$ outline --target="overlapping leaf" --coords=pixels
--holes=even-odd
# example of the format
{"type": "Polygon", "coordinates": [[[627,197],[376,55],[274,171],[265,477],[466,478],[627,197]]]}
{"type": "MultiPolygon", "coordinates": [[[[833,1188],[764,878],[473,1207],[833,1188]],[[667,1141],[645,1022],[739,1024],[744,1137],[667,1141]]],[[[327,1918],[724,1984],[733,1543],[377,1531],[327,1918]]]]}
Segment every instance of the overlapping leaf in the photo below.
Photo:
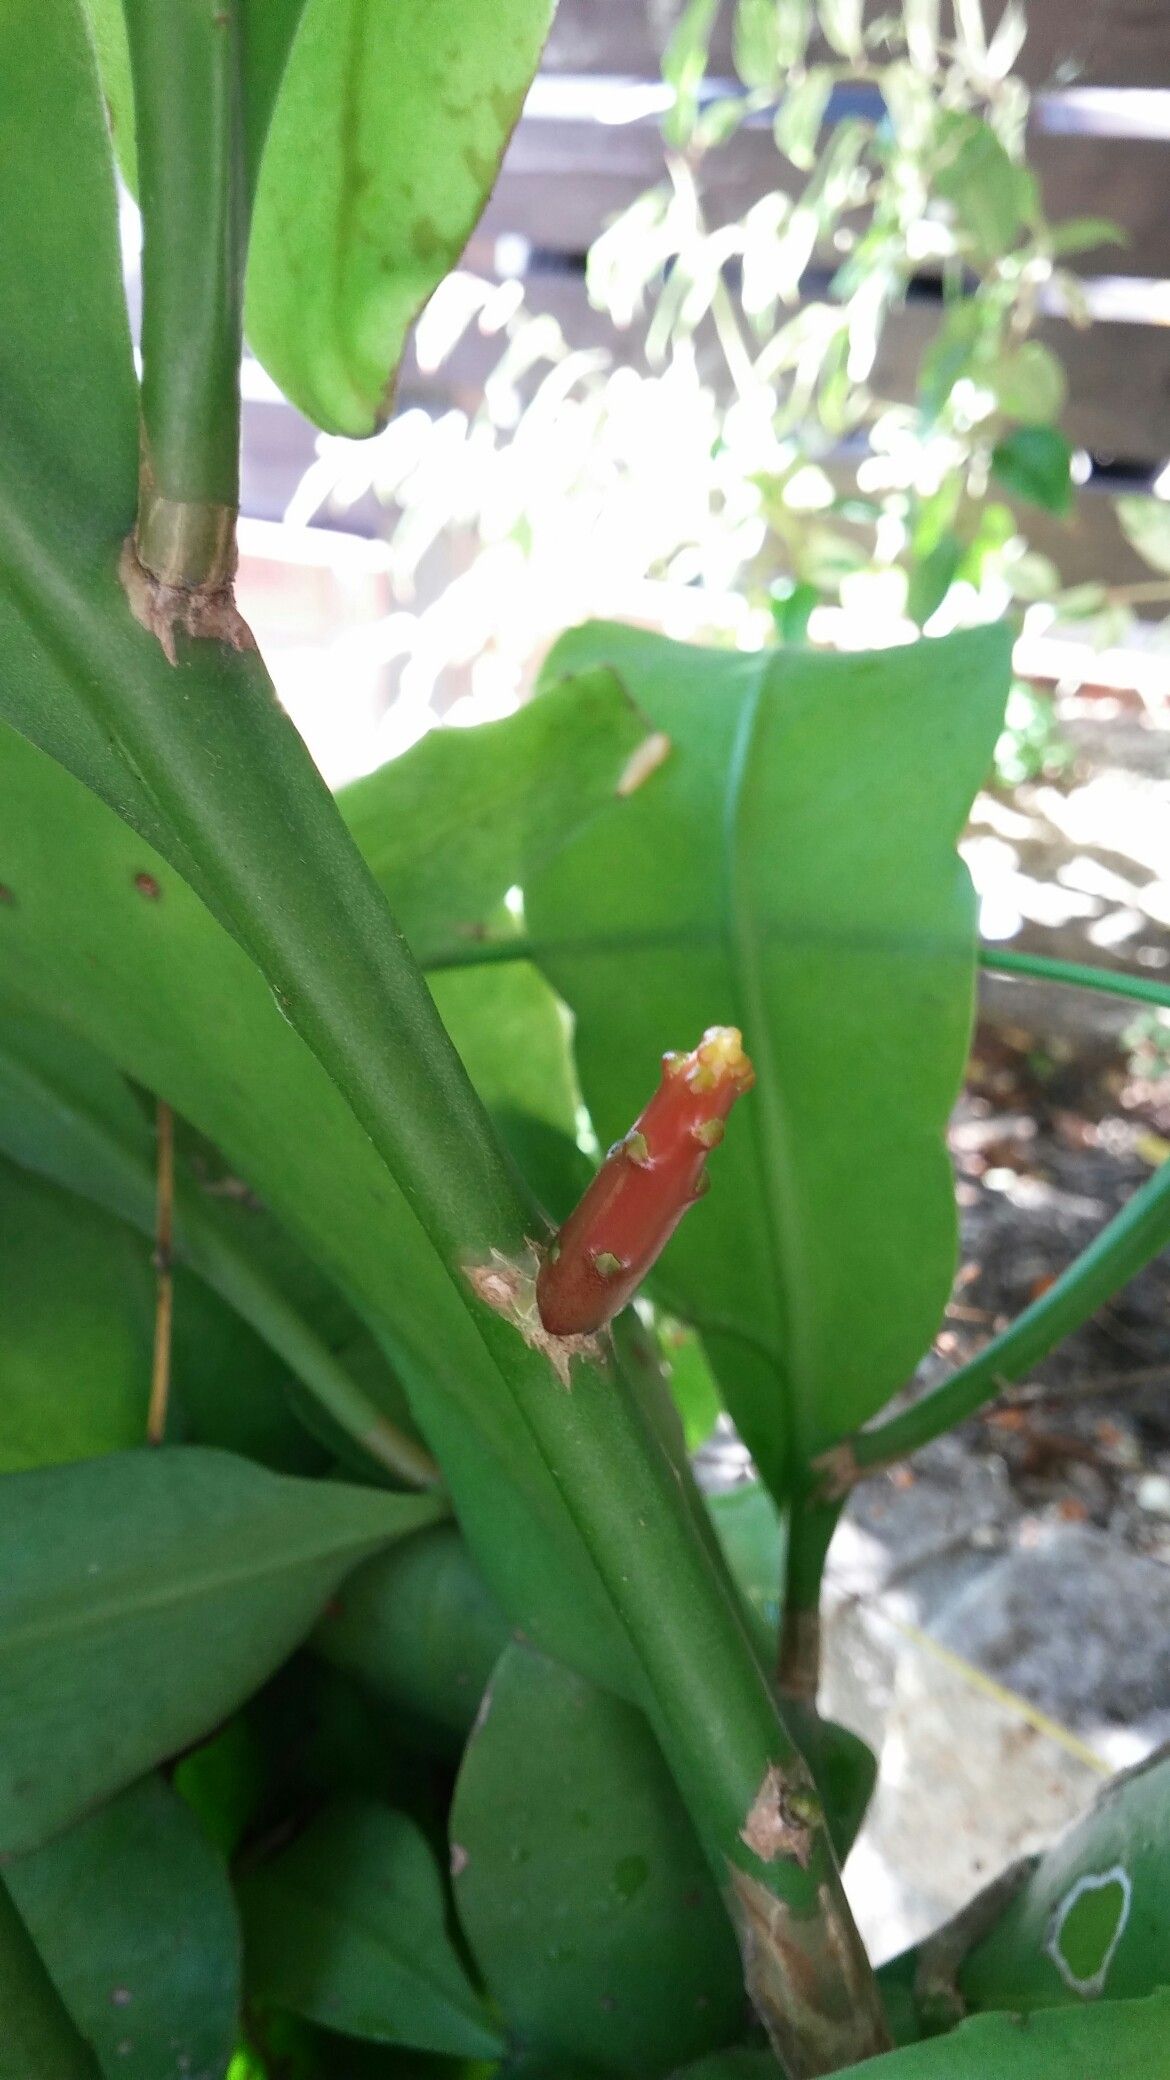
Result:
{"type": "Polygon", "coordinates": [[[1170,1983],[1170,1755],[1163,1754],[1110,1782],[1091,1811],[1042,1857],[992,1929],[971,1953],[959,1975],[963,1996],[973,2008],[1008,2007],[1018,2011],[1102,1997],[1124,2000],[1152,1993],[1170,1983]]]}
{"type": "Polygon", "coordinates": [[[4,1885],[0,1879],[0,2012],[4,2016],[0,2035],[0,2080],[81,2080],[101,2080],[94,2056],[71,2022],[40,1956],[4,1885]]]}
{"type": "Polygon", "coordinates": [[[1160,1993],[1145,2000],[1104,2002],[1087,2008],[1054,2010],[1035,2015],[993,2014],[977,2016],[949,2034],[891,2052],[886,2056],[841,2071],[840,2080],[931,2080],[1021,2080],[1169,2080],[1170,2080],[1170,1995],[1160,1993]]]}
{"type": "Polygon", "coordinates": [[[394,1710],[396,1718],[431,1744],[458,1753],[473,1725],[487,1682],[508,1638],[507,1621],[475,1568],[456,1528],[442,1524],[401,1542],[355,1572],[311,1636],[314,1649],[332,1664],[356,1676],[394,1710]]]}
{"type": "MultiPolygon", "coordinates": [[[[104,2080],[221,2080],[237,2037],[240,1994],[240,1935],[227,1870],[180,1799],[157,1776],[144,1779],[38,1851],[5,1860],[4,1883],[79,2034],[94,2050],[104,2080]]],[[[51,2080],[40,2066],[29,2066],[26,2080],[51,2080]]]]}
{"type": "MultiPolygon", "coordinates": [[[[111,1409],[108,1374],[93,1359],[136,1301],[139,1319],[126,1424],[105,1421],[79,1433],[94,1451],[141,1439],[150,1335],[144,1307],[153,1280],[121,1224],[154,1238],[156,1144],[150,1116],[108,1059],[68,1029],[0,996],[0,1150],[26,1169],[67,1189],[56,1198],[59,1230],[70,1224],[93,1236],[93,1267],[83,1260],[62,1305],[50,1265],[52,1251],[19,1273],[16,1258],[29,1252],[27,1234],[16,1235],[6,1258],[7,1274],[20,1280],[23,1319],[42,1285],[54,1296],[47,1316],[57,1341],[76,1318],[91,1347],[34,1390],[38,1410],[48,1406],[52,1418],[40,1441],[68,1444],[72,1417],[80,1410],[111,1409]],[[106,1261],[120,1254],[125,1266],[120,1276],[106,1261]],[[100,1222],[92,1208],[115,1218],[100,1222]],[[92,1207],[76,1207],[74,1194],[92,1207]]],[[[383,1415],[400,1425],[405,1414],[385,1365],[358,1378],[353,1361],[335,1350],[341,1304],[282,1237],[274,1253],[271,1222],[202,1188],[180,1157],[176,1174],[174,1251],[177,1261],[199,1273],[200,1284],[179,1271],[175,1363],[188,1424],[182,1434],[244,1451],[290,1471],[309,1470],[313,1452],[286,1410],[285,1368],[328,1407],[352,1413],[353,1428],[380,1426],[383,1415]],[[203,1280],[234,1312],[219,1307],[202,1286],[203,1280]],[[268,1347],[248,1337],[245,1322],[268,1347]]],[[[17,1414],[20,1398],[9,1391],[0,1420],[0,1455],[17,1414]]],[[[28,1463],[85,1453],[41,1450],[28,1463]]]]}
{"type": "Polygon", "coordinates": [[[485,2059],[500,2051],[500,2039],[447,1934],[442,1882],[431,1848],[412,1820],[371,1800],[351,1798],[329,1804],[296,1843],[250,1879],[242,1892],[249,1970],[255,1990],[284,2008],[343,2033],[436,2053],[485,2059]]]}
{"type": "MultiPolygon", "coordinates": [[[[601,1675],[617,1676],[621,1651],[595,1611],[559,1498],[534,1454],[531,1439],[503,1399],[466,1311],[407,1204],[347,1105],[288,1023],[256,968],[183,883],[134,833],[56,765],[20,738],[0,729],[0,798],[4,806],[6,872],[14,900],[0,909],[0,942],[6,977],[43,1012],[76,1028],[143,1086],[161,1092],[212,1140],[389,1343],[424,1433],[437,1453],[481,1562],[510,1611],[547,1640],[568,1643],[601,1675]],[[512,1498],[505,1517],[498,1504],[503,1491],[512,1498]]],[[[610,790],[644,727],[611,682],[610,790]]],[[[477,745],[472,733],[451,734],[451,766],[464,765],[469,788],[477,745]]],[[[477,977],[450,978],[469,1022],[477,977]]],[[[506,743],[496,736],[486,748],[493,760],[506,758],[506,743]]],[[[581,799],[583,812],[601,799],[600,768],[595,790],[581,799]]],[[[413,816],[416,836],[426,816],[422,806],[413,816]]],[[[492,904],[500,886],[484,880],[492,904]]]]}
{"type": "Polygon", "coordinates": [[[33,1848],[156,1763],[206,1733],[269,1675],[307,1632],[335,1585],[357,1562],[390,1540],[433,1520],[438,1506],[424,1498],[283,1478],[225,1453],[190,1447],[114,1454],[103,1459],[8,1475],[0,1517],[0,1851],[33,1848]]]}
{"type": "Polygon", "coordinates": [[[0,1354],[0,1474],[47,1463],[77,1459],[140,1442],[145,1429],[153,1313],[152,1279],[138,1238],[120,1223],[108,1221],[93,1207],[0,1159],[0,1318],[4,1325],[0,1354]]]}
{"type": "Polygon", "coordinates": [[[774,1493],[783,1494],[792,1469],[868,1418],[908,1376],[935,1331],[953,1275],[957,1228],[943,1130],[962,1072],[972,1016],[975,918],[969,879],[953,848],[1000,728],[1009,665],[1006,633],[994,628],[870,656],[711,653],[600,624],[563,640],[548,663],[547,680],[610,663],[675,749],[619,816],[608,812],[526,884],[527,918],[541,965],[575,1012],[581,1082],[603,1143],[625,1131],[652,1087],[662,1047],[690,1045],[709,1022],[740,1024],[757,1070],[757,1087],[734,1115],[711,1169],[716,1189],[685,1220],[659,1265],[658,1288],[674,1311],[701,1326],[737,1422],[774,1493]]]}
{"type": "Polygon", "coordinates": [[[450,1817],[456,1904],[469,1945],[516,2038],[551,2063],[579,2061],[591,2071],[642,2076],[661,2072],[736,2035],[743,2002],[737,1951],[717,1892],[650,1730],[639,1713],[523,1647],[513,1645],[501,1658],[463,1764],[450,1817]]]}

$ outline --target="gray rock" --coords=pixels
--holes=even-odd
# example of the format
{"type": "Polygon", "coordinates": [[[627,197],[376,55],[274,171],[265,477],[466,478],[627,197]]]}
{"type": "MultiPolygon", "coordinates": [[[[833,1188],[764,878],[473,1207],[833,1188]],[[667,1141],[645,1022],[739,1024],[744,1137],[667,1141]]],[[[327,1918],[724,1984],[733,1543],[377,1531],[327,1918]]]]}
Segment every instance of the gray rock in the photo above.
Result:
{"type": "Polygon", "coordinates": [[[1122,1547],[1088,1526],[1060,1526],[1043,1530],[1034,1548],[1019,1547],[996,1562],[937,1614],[931,1628],[936,1637],[1064,1725],[1082,1732],[1106,1727],[1150,1725],[1152,1736],[1170,1714],[1170,1569],[1122,1547]]]}

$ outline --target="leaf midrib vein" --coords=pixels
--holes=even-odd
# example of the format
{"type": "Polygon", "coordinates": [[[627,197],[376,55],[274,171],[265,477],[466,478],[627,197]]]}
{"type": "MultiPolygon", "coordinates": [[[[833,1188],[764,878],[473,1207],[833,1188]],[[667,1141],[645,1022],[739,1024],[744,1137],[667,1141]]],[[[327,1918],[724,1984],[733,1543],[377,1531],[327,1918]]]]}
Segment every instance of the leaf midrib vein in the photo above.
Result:
{"type": "MultiPolygon", "coordinates": [[[[745,789],[766,688],[768,659],[761,658],[737,725],[729,762],[723,824],[724,880],[727,924],[726,941],[739,1020],[758,1073],[751,1099],[752,1137],[771,1258],[782,1295],[783,1319],[780,1333],[788,1345],[784,1368],[795,1380],[803,1376],[803,1318],[798,1302],[801,1251],[799,1220],[789,1211],[797,1205],[796,1174],[786,1122],[751,915],[741,884],[739,852],[745,789]]],[[[800,1395],[793,1395],[789,1412],[797,1431],[802,1427],[800,1395]]]]}
{"type": "Polygon", "coordinates": [[[28,1644],[38,1645],[146,1613],[153,1614],[197,1602],[237,1588],[263,1584],[285,1573],[387,1541],[396,1535],[388,1528],[384,1535],[371,1532],[337,1543],[315,1546],[292,1557],[284,1555],[259,1568],[226,1567],[202,1578],[193,1590],[189,1578],[129,1597],[124,1593],[100,1603],[87,1603],[80,1609],[75,1602],[55,1619],[28,1622],[6,1630],[0,1609],[0,1660],[28,1644]]]}

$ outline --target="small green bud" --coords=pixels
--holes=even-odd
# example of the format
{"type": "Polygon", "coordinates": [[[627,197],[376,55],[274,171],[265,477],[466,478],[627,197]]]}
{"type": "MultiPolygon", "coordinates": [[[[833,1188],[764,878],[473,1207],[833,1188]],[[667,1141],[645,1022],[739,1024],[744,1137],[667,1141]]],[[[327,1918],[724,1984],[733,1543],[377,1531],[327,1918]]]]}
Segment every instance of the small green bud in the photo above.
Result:
{"type": "Polygon", "coordinates": [[[613,1252],[603,1250],[593,1253],[593,1264],[598,1274],[604,1278],[609,1278],[618,1274],[623,1268],[621,1261],[613,1252]]]}
{"type": "Polygon", "coordinates": [[[811,1829],[822,1825],[824,1819],[823,1808],[815,1793],[797,1790],[787,1792],[784,1802],[792,1819],[811,1829]]]}
{"type": "Polygon", "coordinates": [[[692,1138],[706,1149],[714,1148],[722,1142],[725,1132],[725,1122],[717,1116],[698,1123],[691,1130],[692,1138]]]}

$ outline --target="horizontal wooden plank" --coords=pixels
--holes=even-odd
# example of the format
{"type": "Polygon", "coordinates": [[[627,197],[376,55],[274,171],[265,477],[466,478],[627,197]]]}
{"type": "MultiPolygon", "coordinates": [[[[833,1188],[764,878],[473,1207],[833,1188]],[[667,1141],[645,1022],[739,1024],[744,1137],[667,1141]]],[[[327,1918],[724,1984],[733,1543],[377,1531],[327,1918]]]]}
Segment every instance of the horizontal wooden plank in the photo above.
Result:
{"type": "MultiPolygon", "coordinates": [[[[1065,0],[1027,0],[1028,36],[1018,67],[1032,85],[1079,83],[1124,87],[1170,86],[1170,7],[1165,0],[1085,0],[1074,8],[1065,0]]],[[[662,52],[683,0],[561,0],[544,61],[551,70],[656,77],[662,52]]],[[[724,0],[712,45],[712,71],[731,73],[731,0],[724,0]]],[[[985,0],[984,13],[992,27],[1001,13],[1001,0],[985,0]]],[[[867,0],[867,17],[891,12],[884,0],[867,0]]]]}
{"type": "MultiPolygon", "coordinates": [[[[1038,332],[1059,354],[1069,377],[1069,399],[1063,423],[1071,440],[1103,461],[1158,465],[1170,457],[1170,330],[1156,326],[1098,323],[1083,331],[1056,319],[1044,321],[1038,332]]],[[[637,361],[642,353],[643,329],[616,332],[607,316],[590,308],[579,273],[535,274],[526,281],[526,301],[530,309],[553,313],[573,346],[610,345],[620,358],[637,361]]],[[[920,359],[936,331],[940,310],[935,303],[912,302],[889,319],[872,384],[876,394],[898,402],[913,398],[920,359]]],[[[472,395],[492,365],[499,347],[471,334],[455,358],[452,374],[472,395]]],[[[722,365],[713,356],[708,364],[713,372],[722,365]]]]}
{"type": "MultiPolygon", "coordinates": [[[[524,119],[518,127],[480,229],[479,238],[517,232],[535,246],[559,252],[583,253],[613,216],[666,176],[666,155],[657,126],[524,119]]],[[[1170,184],[1170,144],[1032,131],[1029,157],[1040,179],[1047,209],[1054,220],[1086,216],[1113,219],[1125,235],[1125,245],[1100,245],[1069,260],[1081,274],[1122,273],[1148,278],[1170,278],[1170,213],[1164,204],[1170,184]]],[[[711,223],[730,222],[767,191],[799,194],[804,179],[776,149],[768,131],[744,131],[707,157],[702,173],[702,188],[711,223]]]]}

